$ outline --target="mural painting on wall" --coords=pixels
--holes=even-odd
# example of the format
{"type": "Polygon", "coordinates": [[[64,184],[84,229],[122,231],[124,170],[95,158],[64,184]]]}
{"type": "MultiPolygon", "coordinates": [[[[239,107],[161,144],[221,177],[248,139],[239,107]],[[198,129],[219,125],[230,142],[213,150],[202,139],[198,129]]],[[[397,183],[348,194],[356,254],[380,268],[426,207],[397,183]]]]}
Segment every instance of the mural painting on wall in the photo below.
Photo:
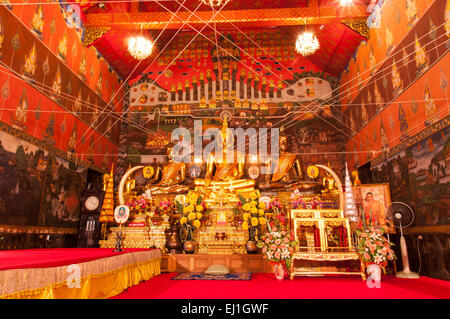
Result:
{"type": "MultiPolygon", "coordinates": [[[[378,14],[379,26],[371,28],[370,44],[362,43],[357,51],[357,59],[350,62],[341,79],[342,86],[346,91],[342,92],[343,97],[342,102],[344,106],[350,102],[364,107],[369,121],[364,120],[358,116],[355,121],[367,123],[375,116],[388,104],[396,99],[402,92],[426,73],[433,64],[445,55],[450,45],[450,0],[437,0],[430,4],[425,1],[408,0],[399,3],[390,1],[376,4],[382,9],[376,10],[371,15],[378,14]],[[402,27],[402,23],[392,24],[390,18],[399,13],[408,25],[408,30],[402,27]],[[372,51],[372,45],[381,39],[380,43],[386,46],[372,51]],[[367,86],[361,90],[355,88],[362,82],[368,82],[367,86]],[[375,96],[375,103],[366,100],[365,96],[375,96]],[[371,65],[366,65],[369,60],[371,65]],[[383,86],[379,86],[382,81],[383,86]]],[[[346,109],[344,113],[349,117],[352,111],[352,107],[346,109]]],[[[370,21],[374,20],[374,16],[370,21]]]]}
{"type": "Polygon", "coordinates": [[[372,173],[374,182],[378,182],[389,181],[392,199],[394,201],[402,201],[411,204],[417,214],[415,225],[437,225],[450,224],[450,216],[448,212],[450,211],[450,125],[439,131],[417,143],[385,161],[375,166],[372,173]]]}
{"type": "Polygon", "coordinates": [[[84,189],[87,170],[80,168],[73,170],[69,168],[68,162],[51,155],[35,146],[3,132],[0,132],[0,224],[60,227],[76,227],[79,219],[81,193],[84,189]]]}
{"type": "MultiPolygon", "coordinates": [[[[88,127],[91,123],[98,129],[93,135],[99,148],[95,154],[115,154],[117,147],[119,125],[113,125],[111,114],[100,123],[99,116],[110,97],[114,96],[107,110],[112,106],[119,111],[122,105],[121,98],[122,94],[115,94],[120,88],[120,79],[94,48],[86,49],[81,42],[83,28],[73,9],[38,4],[23,7],[7,10],[4,6],[0,7],[0,59],[6,66],[0,76],[0,83],[4,110],[0,112],[0,119],[3,131],[13,134],[8,127],[16,129],[37,139],[48,143],[49,147],[68,152],[68,155],[63,157],[83,162],[87,162],[87,156],[75,153],[86,154],[87,148],[82,145],[80,138],[84,133],[92,134],[88,127]],[[66,130],[67,126],[71,127],[76,121],[78,133],[66,130]],[[20,92],[11,92],[11,87],[21,87],[20,92]],[[64,111],[71,112],[71,116],[61,116],[64,111]],[[87,76],[87,65],[90,65],[91,75],[87,76]],[[4,25],[16,25],[16,28],[5,28],[4,25]],[[78,140],[74,143],[72,135],[77,135],[78,140]],[[68,145],[67,140],[70,136],[72,144],[68,145]],[[17,78],[15,74],[19,74],[21,79],[17,78]],[[23,24],[17,23],[19,18],[23,24]],[[46,132],[40,136],[39,132],[46,132]],[[70,10],[66,15],[65,10],[70,10]],[[39,97],[39,103],[35,100],[39,97]]],[[[112,159],[105,164],[104,156],[94,156],[93,168],[109,169],[112,159]]]]}

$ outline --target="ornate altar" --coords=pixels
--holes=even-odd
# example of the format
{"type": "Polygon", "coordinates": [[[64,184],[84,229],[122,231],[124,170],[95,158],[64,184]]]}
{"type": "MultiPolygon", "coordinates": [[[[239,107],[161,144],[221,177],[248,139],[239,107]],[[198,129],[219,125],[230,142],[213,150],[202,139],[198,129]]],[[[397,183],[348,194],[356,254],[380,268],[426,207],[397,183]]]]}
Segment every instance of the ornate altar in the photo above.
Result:
{"type": "Polygon", "coordinates": [[[211,225],[205,226],[197,231],[194,238],[198,243],[198,254],[245,254],[246,252],[245,246],[248,239],[248,232],[243,230],[239,227],[233,224],[234,214],[232,208],[222,207],[223,208],[218,207],[210,209],[209,217],[211,225]]]}
{"type": "Polygon", "coordinates": [[[116,248],[117,236],[120,231],[122,232],[122,248],[145,248],[156,247],[165,252],[165,247],[166,239],[164,230],[169,227],[169,223],[168,218],[159,225],[154,225],[148,222],[145,214],[136,214],[131,222],[120,230],[119,227],[111,227],[107,240],[100,240],[100,248],[116,248]]]}
{"type": "Polygon", "coordinates": [[[351,274],[360,275],[365,278],[362,266],[357,253],[352,244],[351,231],[349,220],[345,217],[342,210],[304,209],[295,209],[290,211],[291,224],[294,232],[295,238],[299,243],[293,255],[293,261],[291,267],[291,279],[297,275],[351,274]],[[359,268],[358,271],[350,271],[348,266],[343,267],[338,267],[337,262],[350,261],[359,268]],[[302,262],[303,267],[294,266],[296,261],[302,262]]]}

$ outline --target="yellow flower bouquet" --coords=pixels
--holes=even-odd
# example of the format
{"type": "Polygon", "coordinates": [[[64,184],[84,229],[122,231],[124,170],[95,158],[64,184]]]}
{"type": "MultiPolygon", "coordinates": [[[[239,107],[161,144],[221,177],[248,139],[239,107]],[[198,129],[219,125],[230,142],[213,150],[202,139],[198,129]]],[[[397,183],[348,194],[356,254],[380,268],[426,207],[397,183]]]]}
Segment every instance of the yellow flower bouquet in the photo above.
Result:
{"type": "Polygon", "coordinates": [[[181,233],[186,235],[182,238],[186,241],[193,241],[193,231],[201,227],[203,215],[205,207],[202,197],[196,192],[189,192],[183,199],[182,201],[175,200],[175,205],[176,209],[180,216],[181,233]]]}
{"type": "Polygon", "coordinates": [[[243,220],[242,225],[243,230],[249,231],[249,240],[255,240],[255,236],[259,233],[261,233],[261,226],[266,224],[267,222],[265,214],[266,206],[264,202],[259,202],[259,196],[256,192],[249,194],[248,198],[245,198],[241,195],[239,195],[240,201],[238,204],[239,208],[238,210],[242,215],[243,220]]]}

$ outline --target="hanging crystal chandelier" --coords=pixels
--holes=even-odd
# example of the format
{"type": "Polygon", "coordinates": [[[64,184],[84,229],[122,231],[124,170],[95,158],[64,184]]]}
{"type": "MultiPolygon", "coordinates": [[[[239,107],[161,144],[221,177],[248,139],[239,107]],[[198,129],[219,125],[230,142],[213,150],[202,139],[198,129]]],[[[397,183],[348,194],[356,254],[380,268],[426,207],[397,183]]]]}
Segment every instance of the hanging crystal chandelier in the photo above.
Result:
{"type": "Polygon", "coordinates": [[[302,55],[305,56],[311,55],[316,52],[316,51],[320,46],[319,41],[318,41],[316,36],[311,32],[303,32],[297,39],[295,47],[297,52],[302,55]]]}
{"type": "Polygon", "coordinates": [[[231,0],[201,0],[203,3],[212,7],[217,6],[221,6],[226,4],[231,0]]]}
{"type": "Polygon", "coordinates": [[[142,36],[136,36],[128,39],[128,51],[135,59],[142,60],[148,57],[152,52],[153,47],[153,43],[149,40],[146,38],[142,36]]]}

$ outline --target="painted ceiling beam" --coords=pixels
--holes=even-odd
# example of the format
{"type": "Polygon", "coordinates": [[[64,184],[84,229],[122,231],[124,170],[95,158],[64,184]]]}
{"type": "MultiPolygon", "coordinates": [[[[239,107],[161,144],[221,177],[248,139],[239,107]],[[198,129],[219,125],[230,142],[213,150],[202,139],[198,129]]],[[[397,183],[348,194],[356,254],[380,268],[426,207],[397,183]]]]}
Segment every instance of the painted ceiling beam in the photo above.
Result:
{"type": "MultiPolygon", "coordinates": [[[[335,21],[337,19],[363,19],[367,18],[369,14],[364,6],[337,7],[327,6],[319,7],[281,8],[270,9],[228,10],[221,11],[211,22],[221,27],[229,25],[230,21],[242,27],[253,27],[256,25],[260,27],[267,27],[286,26],[310,24],[324,24],[335,21]]],[[[189,18],[192,12],[186,11],[179,12],[174,18],[172,13],[168,12],[136,12],[133,9],[131,12],[119,13],[94,13],[86,15],[85,24],[85,28],[103,28],[116,27],[154,29],[179,29],[187,19],[191,26],[201,26],[213,16],[213,11],[199,11],[189,18]]],[[[183,28],[189,29],[188,25],[183,28]]]]}

